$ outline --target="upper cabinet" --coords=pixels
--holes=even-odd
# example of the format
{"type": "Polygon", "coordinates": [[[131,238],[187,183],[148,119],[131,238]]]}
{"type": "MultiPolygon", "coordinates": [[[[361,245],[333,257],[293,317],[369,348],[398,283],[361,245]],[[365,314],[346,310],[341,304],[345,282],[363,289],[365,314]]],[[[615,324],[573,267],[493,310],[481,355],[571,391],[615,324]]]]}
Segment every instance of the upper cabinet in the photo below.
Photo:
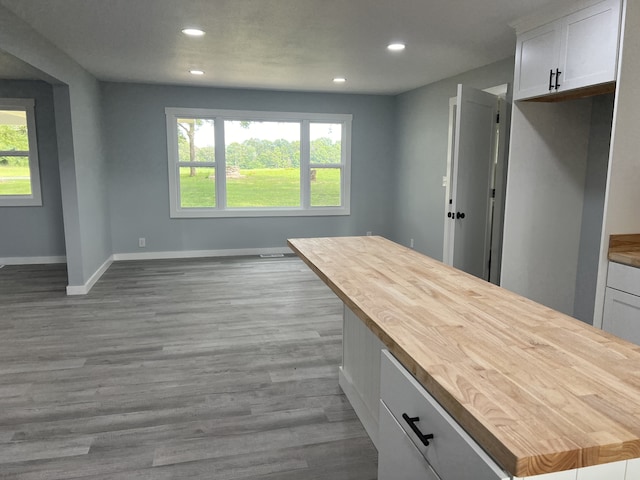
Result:
{"type": "Polygon", "coordinates": [[[605,0],[538,27],[520,33],[517,37],[514,99],[518,100],[551,95],[581,88],[615,81],[620,31],[620,0],[605,0]]]}

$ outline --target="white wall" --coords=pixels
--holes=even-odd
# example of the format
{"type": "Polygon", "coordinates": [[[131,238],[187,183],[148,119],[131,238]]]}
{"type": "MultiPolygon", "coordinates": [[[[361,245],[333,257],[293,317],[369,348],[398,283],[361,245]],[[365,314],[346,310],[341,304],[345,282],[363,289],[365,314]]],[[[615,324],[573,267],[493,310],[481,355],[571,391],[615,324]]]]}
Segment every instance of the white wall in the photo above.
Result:
{"type": "Polygon", "coordinates": [[[640,116],[640,1],[630,0],[626,2],[625,23],[623,27],[621,59],[619,67],[609,170],[601,246],[597,293],[594,317],[594,326],[601,326],[607,270],[607,252],[610,234],[640,233],[640,136],[639,132],[640,116]]]}

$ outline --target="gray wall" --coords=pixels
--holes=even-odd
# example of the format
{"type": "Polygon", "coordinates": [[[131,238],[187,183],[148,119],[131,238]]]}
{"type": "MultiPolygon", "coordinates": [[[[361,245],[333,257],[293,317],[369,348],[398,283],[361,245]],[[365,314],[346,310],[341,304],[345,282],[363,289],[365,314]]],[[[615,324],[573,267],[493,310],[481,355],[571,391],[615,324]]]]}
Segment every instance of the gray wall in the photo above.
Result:
{"type": "Polygon", "coordinates": [[[53,93],[56,123],[66,250],[69,282],[70,286],[83,286],[112,253],[107,190],[107,160],[103,150],[99,84],[97,80],[66,54],[52,44],[6,8],[0,6],[0,44],[5,51],[46,74],[55,84],[53,93]]]}
{"type": "Polygon", "coordinates": [[[513,107],[505,214],[501,286],[568,315],[573,314],[581,232],[592,103],[590,98],[552,103],[516,101],[513,107]]]}
{"type": "Polygon", "coordinates": [[[41,182],[42,206],[16,207],[0,207],[0,223],[3,227],[0,237],[0,257],[20,257],[65,256],[65,248],[57,146],[53,94],[51,85],[38,81],[6,81],[0,81],[0,97],[9,98],[35,98],[35,110],[38,152],[41,182]]]}
{"type": "Polygon", "coordinates": [[[390,237],[392,233],[392,200],[394,196],[395,154],[395,98],[390,96],[323,94],[105,83],[102,87],[104,117],[108,150],[112,244],[115,253],[284,247],[288,237],[363,235],[368,231],[390,237]],[[170,219],[169,213],[168,171],[165,107],[214,108],[224,109],[307,112],[353,114],[352,136],[351,199],[351,215],[331,217],[299,217],[170,219]],[[138,237],[146,237],[147,246],[144,250],[138,248],[138,237]]]}
{"type": "Polygon", "coordinates": [[[493,64],[407,92],[397,97],[396,133],[397,137],[397,160],[394,166],[397,176],[395,204],[394,240],[407,246],[412,237],[415,242],[415,249],[437,259],[442,259],[444,226],[445,189],[442,185],[442,177],[446,175],[449,110],[449,99],[456,96],[457,84],[482,89],[513,82],[514,61],[512,57],[493,64]]]}
{"type": "Polygon", "coordinates": [[[577,277],[573,316],[590,324],[593,320],[595,298],[603,215],[611,133],[613,117],[614,94],[609,94],[593,98],[587,162],[581,232],[579,250],[577,277]]]}

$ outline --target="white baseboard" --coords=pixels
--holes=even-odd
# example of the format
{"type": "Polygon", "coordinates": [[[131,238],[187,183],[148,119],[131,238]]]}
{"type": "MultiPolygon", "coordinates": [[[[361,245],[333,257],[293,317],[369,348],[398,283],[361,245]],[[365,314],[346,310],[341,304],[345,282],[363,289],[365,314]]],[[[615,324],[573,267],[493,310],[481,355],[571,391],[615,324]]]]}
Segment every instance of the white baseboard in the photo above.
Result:
{"type": "Polygon", "coordinates": [[[204,250],[172,251],[146,252],[124,253],[113,254],[113,261],[145,260],[158,259],[176,259],[183,258],[216,257],[246,256],[265,255],[291,254],[292,250],[288,247],[275,247],[271,248],[258,248],[236,249],[204,250]]]}
{"type": "Polygon", "coordinates": [[[35,256],[31,257],[0,257],[0,265],[17,265],[40,264],[51,264],[66,263],[66,256],[35,256]]]}
{"type": "Polygon", "coordinates": [[[84,285],[74,286],[76,285],[68,285],[66,288],[67,295],[71,296],[74,295],[83,295],[88,294],[91,289],[106,271],[113,262],[114,260],[112,255],[99,267],[84,285]]]}
{"type": "MultiPolygon", "coordinates": [[[[66,289],[67,295],[86,295],[114,261],[191,258],[206,257],[223,257],[292,254],[290,247],[274,247],[269,248],[228,249],[210,250],[172,251],[124,253],[113,254],[99,267],[84,285],[68,285],[66,289]]],[[[55,263],[66,263],[66,256],[39,256],[37,257],[0,257],[0,265],[50,264],[55,263]]]]}
{"type": "Polygon", "coordinates": [[[353,383],[350,377],[341,365],[339,368],[339,384],[354,410],[356,414],[377,450],[378,447],[378,432],[379,428],[378,421],[371,412],[370,412],[353,383]]]}

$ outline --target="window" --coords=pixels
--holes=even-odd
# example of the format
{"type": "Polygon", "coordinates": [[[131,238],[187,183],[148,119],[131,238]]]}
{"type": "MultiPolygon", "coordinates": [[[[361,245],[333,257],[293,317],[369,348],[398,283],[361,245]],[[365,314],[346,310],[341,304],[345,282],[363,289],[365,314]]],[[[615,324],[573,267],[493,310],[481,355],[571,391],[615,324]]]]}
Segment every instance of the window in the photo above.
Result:
{"type": "Polygon", "coordinates": [[[166,108],[168,145],[170,200],[170,217],[219,217],[349,215],[351,114],[305,114],[295,113],[166,108]]]}
{"type": "Polygon", "coordinates": [[[34,110],[34,101],[30,99],[0,99],[0,206],[37,206],[42,205],[38,164],[34,110]]]}

